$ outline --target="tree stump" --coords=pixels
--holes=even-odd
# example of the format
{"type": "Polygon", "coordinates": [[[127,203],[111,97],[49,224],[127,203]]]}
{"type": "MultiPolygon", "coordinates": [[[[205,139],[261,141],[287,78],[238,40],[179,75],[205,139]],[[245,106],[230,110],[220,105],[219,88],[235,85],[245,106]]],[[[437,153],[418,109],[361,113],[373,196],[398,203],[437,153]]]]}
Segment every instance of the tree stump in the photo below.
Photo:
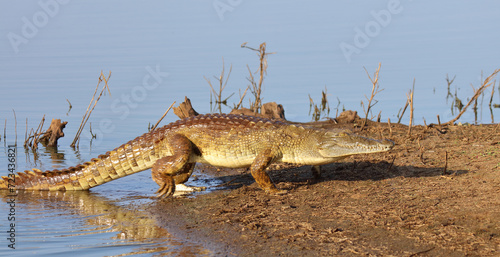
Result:
{"type": "MultiPolygon", "coordinates": [[[[266,103],[262,105],[261,109],[261,113],[256,113],[251,110],[246,108],[234,109],[229,114],[240,114],[270,119],[281,119],[285,120],[284,109],[282,105],[274,102],[269,102],[271,103],[266,103]]],[[[199,113],[195,111],[193,107],[189,98],[185,97],[185,101],[181,103],[178,107],[173,107],[174,113],[181,119],[185,118],[199,115],[199,113]]]]}
{"type": "Polygon", "coordinates": [[[262,105],[261,110],[261,114],[271,119],[281,119],[285,120],[285,115],[283,106],[280,104],[275,103],[277,102],[270,102],[262,105]]]}
{"type": "Polygon", "coordinates": [[[256,113],[251,110],[246,108],[234,109],[229,113],[234,114],[240,114],[258,117],[260,118],[275,119],[281,119],[285,120],[284,107],[280,104],[278,104],[274,102],[270,102],[262,105],[261,109],[261,113],[256,113]]]}
{"type": "Polygon", "coordinates": [[[358,116],[356,111],[347,110],[343,112],[335,119],[338,123],[342,124],[349,123],[353,123],[357,120],[361,118],[358,116]]]}
{"type": "Polygon", "coordinates": [[[49,147],[57,147],[57,140],[62,137],[64,136],[63,130],[68,122],[61,122],[61,119],[52,119],[50,126],[44,134],[39,140],[44,146],[49,147]]]}
{"type": "Polygon", "coordinates": [[[180,119],[184,119],[185,118],[199,115],[200,114],[193,109],[190,99],[186,96],[185,99],[185,101],[180,104],[179,105],[178,107],[174,107],[173,110],[175,115],[176,114],[180,119]]]}

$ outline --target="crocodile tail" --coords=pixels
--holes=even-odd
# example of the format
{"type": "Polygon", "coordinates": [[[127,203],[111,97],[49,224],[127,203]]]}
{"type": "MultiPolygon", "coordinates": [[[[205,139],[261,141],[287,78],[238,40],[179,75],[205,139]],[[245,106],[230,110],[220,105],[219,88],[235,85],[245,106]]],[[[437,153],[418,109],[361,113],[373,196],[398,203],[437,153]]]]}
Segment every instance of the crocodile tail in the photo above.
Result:
{"type": "Polygon", "coordinates": [[[147,133],[107,153],[82,164],[62,170],[54,170],[42,172],[38,169],[29,170],[15,174],[4,176],[0,180],[0,189],[31,190],[47,190],[54,191],[85,190],[128,175],[151,168],[154,161],[158,159],[159,148],[160,144],[153,144],[154,140],[153,136],[158,136],[147,133]]]}
{"type": "Polygon", "coordinates": [[[20,189],[25,190],[66,190],[65,184],[71,185],[74,183],[68,178],[71,178],[69,169],[61,170],[55,170],[43,172],[37,168],[32,170],[26,170],[25,172],[21,172],[7,176],[3,176],[0,182],[0,189],[9,189],[16,190],[20,189]]]}

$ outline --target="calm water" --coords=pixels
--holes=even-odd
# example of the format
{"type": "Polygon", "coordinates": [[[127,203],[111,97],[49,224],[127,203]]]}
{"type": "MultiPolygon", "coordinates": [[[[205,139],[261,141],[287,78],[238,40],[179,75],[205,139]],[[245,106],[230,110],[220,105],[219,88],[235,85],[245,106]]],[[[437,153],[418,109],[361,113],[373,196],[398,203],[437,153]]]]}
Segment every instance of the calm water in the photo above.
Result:
{"type": "MultiPolygon", "coordinates": [[[[279,1],[233,1],[217,0],[192,2],[182,1],[42,1],[0,1],[0,129],[1,141],[0,170],[7,175],[7,145],[16,143],[14,109],[17,120],[17,170],[62,168],[80,163],[107,151],[147,131],[148,123],[155,123],[173,101],[181,102],[187,95],[198,112],[210,112],[210,89],[203,76],[215,83],[225,61],[226,73],[232,64],[232,72],[223,96],[235,95],[228,100],[231,104],[239,101],[238,91],[247,88],[248,65],[253,72],[259,67],[256,52],[239,47],[244,41],[253,48],[266,41],[268,52],[276,52],[269,56],[263,96],[265,102],[275,101],[284,105],[287,118],[296,121],[309,121],[309,94],[318,103],[322,90],[327,89],[332,117],[337,107],[364,112],[360,104],[371,91],[371,85],[363,67],[372,75],[380,61],[380,87],[385,89],[375,97],[379,101],[373,108],[374,117],[381,111],[382,119],[395,121],[415,78],[415,123],[436,122],[436,115],[440,115],[442,121],[451,120],[457,113],[452,107],[455,95],[465,103],[472,94],[471,84],[477,88],[483,79],[500,66],[498,1],[483,1],[481,5],[468,1],[423,2],[419,1],[372,1],[360,2],[340,1],[319,3],[279,1]],[[45,130],[53,117],[69,121],[56,154],[41,147],[36,153],[22,149],[27,118],[28,128],[35,128],[45,114],[45,130]],[[97,138],[90,143],[88,123],[77,151],[69,147],[96,86],[100,72],[112,74],[109,84],[112,93],[101,98],[89,121],[97,138]],[[447,99],[448,91],[445,77],[456,78],[450,89],[452,97],[447,99]],[[6,120],[6,139],[3,131],[6,120]]],[[[148,171],[95,188],[89,193],[43,194],[19,194],[16,205],[16,250],[9,250],[7,240],[0,241],[0,254],[19,255],[65,255],[73,253],[92,256],[129,254],[133,253],[175,255],[181,253],[210,256],[210,251],[176,237],[146,218],[146,212],[140,208],[141,203],[147,203],[157,187],[148,171]],[[144,226],[150,228],[149,232],[131,232],[134,222],[120,219],[119,213],[126,213],[133,220],[146,220],[144,226]]],[[[476,118],[470,109],[460,121],[492,123],[492,116],[488,104],[492,92],[489,88],[482,100],[476,118]]],[[[0,204],[2,232],[8,229],[9,205],[0,204]]],[[[500,92],[497,82],[493,96],[493,104],[500,104],[500,92]]],[[[174,114],[168,114],[162,124],[176,120],[174,114]]],[[[492,109],[493,117],[500,120],[498,109],[492,109]]],[[[408,123],[410,117],[406,112],[401,122],[408,123]]]]}

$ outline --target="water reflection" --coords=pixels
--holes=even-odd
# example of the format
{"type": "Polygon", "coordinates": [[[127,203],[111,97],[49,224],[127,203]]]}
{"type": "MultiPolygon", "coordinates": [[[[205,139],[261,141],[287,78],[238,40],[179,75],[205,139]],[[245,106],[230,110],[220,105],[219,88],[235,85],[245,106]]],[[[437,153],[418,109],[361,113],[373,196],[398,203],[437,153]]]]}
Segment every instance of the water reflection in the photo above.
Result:
{"type": "Polygon", "coordinates": [[[25,169],[40,168],[49,170],[56,169],[62,169],[79,164],[86,162],[78,149],[69,148],[59,149],[56,147],[41,147],[39,148],[24,148],[25,159],[26,167],[25,169]]]}
{"type": "MultiPolygon", "coordinates": [[[[51,255],[58,253],[75,253],[87,255],[123,255],[153,253],[157,255],[181,255],[185,256],[198,255],[210,255],[211,252],[199,246],[180,240],[169,234],[167,230],[157,225],[155,220],[151,219],[145,211],[130,204],[124,207],[121,201],[119,206],[113,201],[89,192],[56,192],[40,191],[36,192],[24,191],[19,191],[15,198],[16,206],[16,254],[24,254],[51,255]]],[[[4,203],[13,198],[3,191],[0,194],[4,203]]],[[[144,198],[139,206],[144,206],[148,199],[144,198]]],[[[1,209],[9,208],[7,204],[3,204],[1,209]]]]}

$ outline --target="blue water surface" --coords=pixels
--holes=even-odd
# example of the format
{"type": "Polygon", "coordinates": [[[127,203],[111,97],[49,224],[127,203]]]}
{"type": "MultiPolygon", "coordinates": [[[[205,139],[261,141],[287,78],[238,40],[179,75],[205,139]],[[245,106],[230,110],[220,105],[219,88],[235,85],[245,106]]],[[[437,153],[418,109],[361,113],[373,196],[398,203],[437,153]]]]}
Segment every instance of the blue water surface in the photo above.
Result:
{"type": "MultiPolygon", "coordinates": [[[[487,76],[500,67],[499,1],[394,1],[233,1],[221,0],[199,1],[68,1],[58,0],[12,1],[1,0],[0,5],[0,129],[1,142],[0,169],[7,176],[8,146],[17,144],[16,170],[63,168],[86,161],[146,132],[150,123],[154,124],[173,101],[182,102],[185,96],[190,98],[195,109],[202,113],[210,112],[210,89],[205,77],[216,86],[224,63],[226,78],[231,66],[231,73],[223,97],[233,95],[228,101],[231,106],[239,101],[239,96],[248,85],[248,68],[253,72],[258,71],[259,61],[256,52],[240,46],[244,43],[256,49],[265,41],[267,48],[267,72],[263,84],[263,101],[283,103],[287,120],[309,121],[309,95],[318,104],[323,90],[327,90],[331,117],[344,109],[356,110],[361,116],[372,87],[366,71],[372,76],[380,62],[379,86],[383,91],[376,95],[370,118],[380,115],[383,121],[395,122],[415,79],[414,111],[416,124],[436,122],[438,114],[443,122],[452,119],[458,112],[453,107],[456,97],[465,104],[482,82],[487,76]],[[22,149],[26,129],[36,128],[45,114],[45,130],[52,119],[69,121],[56,153],[42,147],[35,152],[22,149]],[[78,149],[69,147],[92,97],[101,72],[107,77],[112,72],[108,83],[111,93],[102,95],[85,128],[78,149]],[[90,141],[89,125],[98,137],[90,141]],[[448,90],[446,78],[456,78],[448,90]]],[[[149,170],[131,177],[93,189],[90,193],[57,195],[43,194],[19,196],[16,212],[18,230],[16,251],[9,249],[7,240],[0,241],[1,254],[15,255],[66,256],[70,254],[97,256],[139,253],[146,256],[155,254],[174,255],[186,250],[196,255],[211,255],[210,250],[181,241],[150,222],[146,225],[162,231],[154,235],[139,232],[134,234],[113,215],[121,212],[143,217],[136,201],[149,201],[157,185],[151,181],[149,170]]],[[[468,109],[459,122],[491,123],[498,119],[498,109],[488,107],[491,98],[493,104],[500,104],[500,92],[497,81],[480,99],[477,114],[468,109]]],[[[1,231],[8,229],[9,205],[0,203],[1,231]]],[[[175,115],[169,113],[161,124],[176,120],[175,115]]],[[[409,112],[402,117],[402,123],[409,123],[409,112]]],[[[247,106],[251,97],[249,93],[243,102],[247,106]]]]}

